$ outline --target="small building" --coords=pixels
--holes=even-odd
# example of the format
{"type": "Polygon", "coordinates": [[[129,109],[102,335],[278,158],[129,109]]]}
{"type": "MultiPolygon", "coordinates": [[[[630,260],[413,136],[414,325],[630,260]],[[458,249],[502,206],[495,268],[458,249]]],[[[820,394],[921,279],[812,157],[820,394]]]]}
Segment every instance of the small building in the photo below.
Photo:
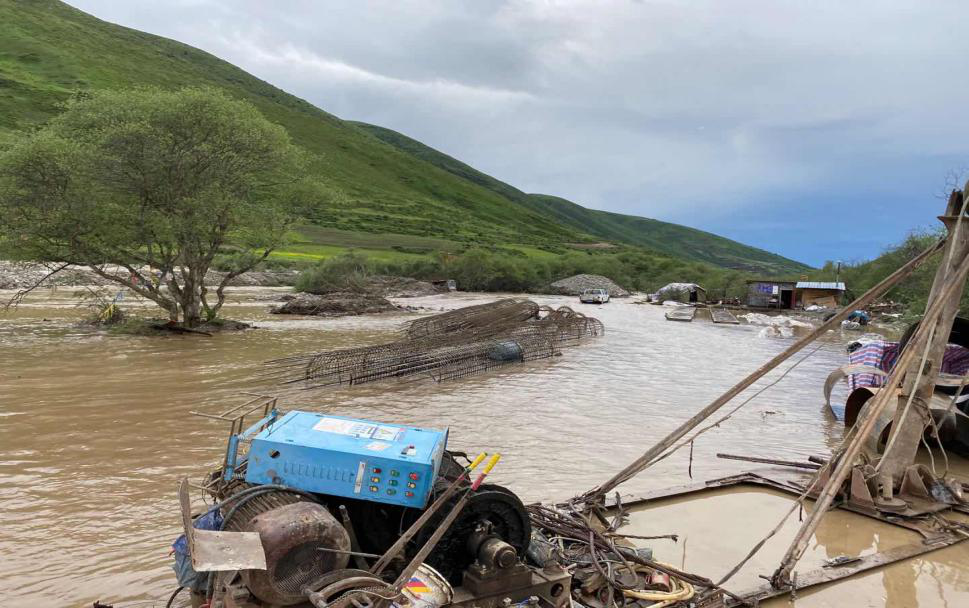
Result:
{"type": "Polygon", "coordinates": [[[796,283],[796,299],[798,303],[803,309],[813,305],[822,306],[828,308],[836,308],[840,303],[846,289],[844,282],[822,282],[800,281],[796,283]]]}
{"type": "Polygon", "coordinates": [[[670,283],[659,289],[654,295],[654,301],[661,301],[673,299],[691,303],[706,302],[706,290],[697,284],[693,283],[670,283]]]}
{"type": "Polygon", "coordinates": [[[795,282],[791,281],[759,280],[747,280],[747,306],[754,308],[768,308],[791,309],[795,308],[795,282]]]}

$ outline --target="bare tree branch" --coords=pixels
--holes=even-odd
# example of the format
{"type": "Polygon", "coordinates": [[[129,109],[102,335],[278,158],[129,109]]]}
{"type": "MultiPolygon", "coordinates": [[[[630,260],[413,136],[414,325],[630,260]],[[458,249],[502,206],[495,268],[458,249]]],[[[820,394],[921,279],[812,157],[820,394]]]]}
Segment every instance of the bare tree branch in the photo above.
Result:
{"type": "Polygon", "coordinates": [[[27,288],[18,290],[3,306],[3,311],[5,312],[12,308],[18,307],[26,297],[30,293],[56,274],[63,270],[72,264],[64,263],[49,272],[43,277],[27,288]]]}

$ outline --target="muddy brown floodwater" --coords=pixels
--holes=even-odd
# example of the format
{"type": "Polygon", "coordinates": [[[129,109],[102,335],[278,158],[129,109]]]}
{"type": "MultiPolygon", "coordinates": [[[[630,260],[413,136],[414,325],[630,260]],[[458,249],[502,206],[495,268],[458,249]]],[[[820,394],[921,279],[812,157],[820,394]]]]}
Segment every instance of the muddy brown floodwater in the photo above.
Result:
{"type": "MultiPolygon", "coordinates": [[[[238,401],[242,391],[274,391],[256,378],[265,359],[386,340],[411,313],[337,319],[283,318],[266,313],[276,289],[233,289],[225,314],[257,324],[258,329],[206,338],[197,336],[139,337],[110,336],[77,327],[80,312],[69,289],[35,294],[21,307],[0,320],[0,606],[89,606],[96,598],[124,606],[167,596],[175,586],[167,553],[179,530],[174,486],[181,476],[197,477],[220,460],[228,430],[218,422],[191,416],[189,410],[217,411],[238,401]]],[[[450,446],[455,449],[501,451],[505,457],[493,477],[528,500],[564,499],[603,481],[720,393],[790,343],[790,339],[759,337],[757,327],[666,322],[661,308],[618,299],[604,306],[580,305],[574,298],[538,297],[540,303],[567,304],[604,320],[607,335],[559,357],[443,384],[427,381],[377,384],[285,396],[283,406],[450,429],[450,446]]],[[[841,440],[841,429],[822,404],[821,385],[828,371],[843,363],[844,336],[833,332],[810,358],[719,428],[695,442],[692,478],[706,479],[748,470],[746,463],[716,459],[718,451],[791,459],[829,453],[841,440]]],[[[656,557],[717,579],[775,524],[788,500],[767,491],[721,491],[690,501],[665,501],[635,515],[633,528],[682,535],[679,543],[657,541],[656,557]]],[[[852,606],[903,608],[969,605],[969,548],[961,545],[798,596],[797,607],[852,606]]],[[[827,517],[805,560],[888,547],[900,541],[897,529],[885,530],[860,517],[838,513],[827,517]]],[[[621,487],[630,493],[688,482],[686,452],[667,460],[621,487]]],[[[790,527],[737,577],[735,587],[744,588],[772,570],[795,529],[790,527]]],[[[406,300],[437,311],[481,302],[494,296],[456,294],[406,300]]],[[[756,386],[772,382],[778,371],[756,386]]]]}

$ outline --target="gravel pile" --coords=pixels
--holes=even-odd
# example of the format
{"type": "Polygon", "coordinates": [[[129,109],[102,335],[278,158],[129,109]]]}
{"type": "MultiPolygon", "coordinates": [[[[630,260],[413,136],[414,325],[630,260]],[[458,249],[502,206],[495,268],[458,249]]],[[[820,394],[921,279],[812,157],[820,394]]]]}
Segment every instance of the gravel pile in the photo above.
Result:
{"type": "MultiPolygon", "coordinates": [[[[244,273],[232,279],[229,283],[230,286],[275,287],[290,286],[294,285],[299,274],[299,270],[282,270],[280,271],[256,271],[244,273]]],[[[205,274],[205,283],[208,285],[219,285],[226,274],[218,271],[211,270],[205,274]]]]}
{"type": "MultiPolygon", "coordinates": [[[[0,289],[25,289],[34,285],[59,265],[53,265],[49,268],[41,264],[0,261],[0,289]]],[[[81,269],[64,269],[43,283],[52,286],[93,285],[105,285],[112,282],[87,270],[81,269]]]]}
{"type": "Polygon", "coordinates": [[[580,274],[554,282],[549,286],[557,293],[568,295],[577,295],[587,289],[606,289],[611,297],[625,297],[630,295],[630,292],[626,290],[608,278],[600,275],[580,274]]]}
{"type": "MultiPolygon", "coordinates": [[[[60,265],[51,264],[49,268],[41,264],[0,261],[0,289],[24,289],[34,285],[48,274],[51,268],[55,268],[60,265]]],[[[293,285],[299,273],[293,269],[282,271],[258,271],[246,273],[234,278],[230,283],[231,286],[250,286],[273,287],[293,285]]],[[[45,282],[44,285],[55,286],[78,286],[83,285],[96,286],[117,284],[83,268],[69,268],[59,272],[45,282]]],[[[205,277],[206,285],[217,286],[226,274],[221,272],[210,270],[205,277]]],[[[128,275],[126,270],[118,268],[113,272],[122,277],[128,275]]]]}

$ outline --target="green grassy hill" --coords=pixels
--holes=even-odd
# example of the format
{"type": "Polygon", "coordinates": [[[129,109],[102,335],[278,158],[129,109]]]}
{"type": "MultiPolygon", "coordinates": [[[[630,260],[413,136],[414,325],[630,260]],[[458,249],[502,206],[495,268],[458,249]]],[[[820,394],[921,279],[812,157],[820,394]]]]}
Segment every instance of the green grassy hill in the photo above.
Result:
{"type": "Polygon", "coordinates": [[[805,272],[809,267],[802,263],[707,232],[658,220],[586,208],[563,198],[541,194],[529,194],[479,171],[462,162],[395,131],[378,126],[357,122],[356,124],[386,142],[453,174],[480,185],[545,216],[601,240],[645,247],[686,259],[707,262],[718,266],[775,275],[805,272]]]}
{"type": "Polygon", "coordinates": [[[480,245],[517,248],[524,252],[560,251],[570,243],[591,243],[604,240],[649,248],[684,259],[771,274],[799,272],[806,266],[711,234],[653,220],[591,210],[555,197],[528,195],[416,142],[391,131],[343,121],[205,52],[171,40],[107,23],[55,0],[0,0],[0,143],[13,132],[28,129],[57,113],[58,103],[80,90],[151,85],[171,88],[192,85],[216,86],[253,103],[271,120],[287,128],[295,143],[307,149],[312,159],[312,177],[324,185],[320,201],[306,213],[315,230],[307,229],[305,245],[339,250],[353,234],[396,235],[442,241],[464,248],[480,245]]]}

